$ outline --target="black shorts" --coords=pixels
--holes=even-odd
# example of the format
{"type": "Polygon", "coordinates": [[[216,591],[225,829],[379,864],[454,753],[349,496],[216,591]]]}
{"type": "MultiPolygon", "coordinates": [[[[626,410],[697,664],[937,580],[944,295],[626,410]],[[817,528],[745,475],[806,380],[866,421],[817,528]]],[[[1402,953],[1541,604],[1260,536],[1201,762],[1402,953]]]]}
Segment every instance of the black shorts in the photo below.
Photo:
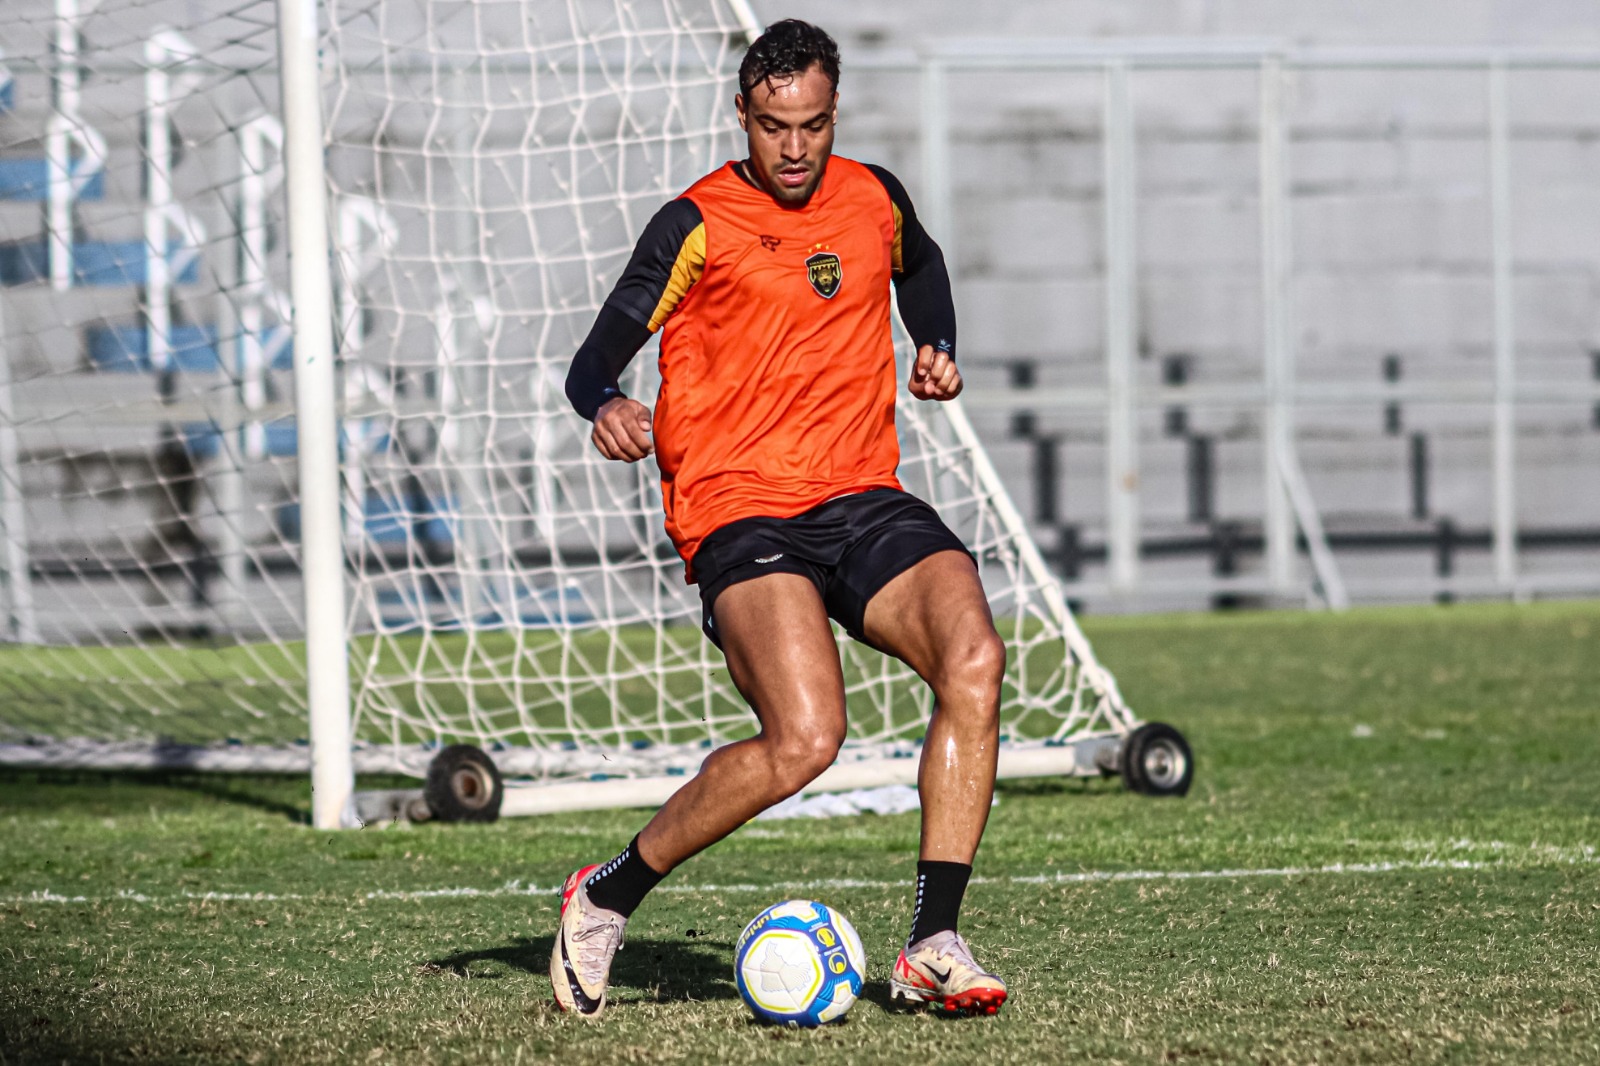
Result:
{"type": "Polygon", "coordinates": [[[704,633],[720,649],[722,645],[715,628],[713,609],[717,595],[733,584],[774,573],[793,573],[809,578],[822,597],[827,613],[857,639],[861,639],[867,604],[889,581],[925,558],[945,550],[968,550],[927,503],[897,489],[874,489],[833,499],[792,518],[752,517],[721,527],[702,540],[690,568],[701,591],[704,633]]]}

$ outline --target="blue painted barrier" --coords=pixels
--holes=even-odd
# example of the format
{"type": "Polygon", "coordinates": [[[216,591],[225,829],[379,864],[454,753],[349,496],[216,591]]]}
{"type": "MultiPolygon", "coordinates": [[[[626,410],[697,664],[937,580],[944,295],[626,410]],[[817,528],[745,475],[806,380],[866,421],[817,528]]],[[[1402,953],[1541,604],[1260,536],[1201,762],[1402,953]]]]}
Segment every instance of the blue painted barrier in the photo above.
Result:
{"type": "MultiPolygon", "coordinates": [[[[145,327],[138,325],[93,327],[86,332],[89,360],[99,371],[139,373],[153,371],[149,350],[149,334],[145,327]]],[[[211,326],[179,325],[171,329],[173,367],[181,371],[195,373],[213,373],[221,369],[215,328],[211,326]]],[[[287,370],[292,368],[292,341],[278,350],[269,367],[274,370],[287,370]]],[[[271,343],[288,332],[286,326],[272,326],[265,331],[264,343],[271,343]]]]}
{"type": "MultiPolygon", "coordinates": [[[[49,184],[49,162],[42,158],[0,158],[0,200],[38,202],[47,200],[49,184]]],[[[79,201],[98,201],[104,198],[105,183],[103,171],[97,171],[73,197],[79,201]]]]}
{"type": "MultiPolygon", "coordinates": [[[[78,286],[123,287],[142,285],[147,281],[146,244],[141,240],[127,241],[94,241],[78,242],[73,245],[73,284],[78,286]]],[[[41,240],[0,245],[0,284],[13,286],[49,280],[47,244],[41,240]]],[[[192,284],[199,280],[199,260],[197,256],[171,279],[176,284],[192,284]]],[[[171,242],[168,247],[169,258],[184,248],[179,242],[171,242]]]]}

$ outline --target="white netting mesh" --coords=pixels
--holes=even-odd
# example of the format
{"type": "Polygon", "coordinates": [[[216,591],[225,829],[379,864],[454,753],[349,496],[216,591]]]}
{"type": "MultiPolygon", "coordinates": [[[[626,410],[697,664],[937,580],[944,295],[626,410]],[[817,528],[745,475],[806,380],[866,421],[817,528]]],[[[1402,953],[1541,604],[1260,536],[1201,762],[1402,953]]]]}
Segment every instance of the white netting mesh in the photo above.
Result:
{"type": "Polygon", "coordinates": [[[258,142],[278,128],[277,44],[272,4],[218,6],[196,25],[191,4],[11,0],[0,30],[0,289],[0,522],[8,646],[0,649],[0,739],[42,735],[100,738],[277,739],[304,735],[297,551],[276,514],[294,496],[293,436],[278,304],[265,280],[282,274],[284,253],[273,239],[281,204],[258,142]],[[243,450],[235,432],[246,411],[273,436],[274,447],[243,450]]]}
{"type": "MultiPolygon", "coordinates": [[[[324,6],[323,60],[344,410],[342,442],[356,730],[365,743],[402,749],[456,739],[523,750],[518,767],[548,776],[692,764],[702,747],[750,732],[754,722],[698,628],[698,603],[663,532],[654,466],[604,463],[561,392],[566,366],[647,219],[662,202],[737,151],[731,81],[748,29],[726,3],[665,0],[332,0],[324,6]]],[[[74,123],[109,135],[106,197],[129,219],[165,218],[176,250],[126,292],[21,278],[0,291],[19,447],[3,480],[27,502],[27,529],[7,521],[13,638],[33,646],[0,668],[29,704],[0,710],[0,741],[26,735],[269,741],[300,737],[298,519],[285,319],[273,4],[245,2],[152,45],[152,27],[188,5],[109,0],[97,14],[66,18],[59,0],[0,30],[7,55],[37,60],[15,87],[48,125],[66,67],[46,44],[70,20],[84,43],[71,65],[122,86],[75,103],[74,123]],[[115,369],[82,354],[85,333],[123,321],[144,347],[115,369]],[[116,502],[71,472],[110,459],[112,422],[132,426],[116,502]],[[164,107],[186,153],[168,161],[160,137],[138,135],[164,107]],[[56,408],[28,406],[35,380],[48,383],[56,408]],[[210,358],[176,351],[194,337],[215,340],[210,358]],[[165,93],[147,83],[151,64],[173,66],[165,93]],[[41,525],[36,508],[62,512],[41,525]]],[[[907,399],[901,403],[902,476],[974,549],[1012,656],[1004,721],[1013,736],[1041,738],[1126,724],[1101,672],[1076,668],[1087,650],[1005,506],[964,421],[907,399]]],[[[927,721],[926,690],[900,665],[842,638],[855,744],[914,741],[927,721]]],[[[81,194],[44,207],[72,232],[89,228],[92,207],[81,194]]],[[[647,400],[654,394],[654,344],[631,369],[630,393],[647,400]]],[[[5,240],[38,239],[38,203],[5,240]]],[[[27,109],[0,118],[11,150],[27,109]]]]}

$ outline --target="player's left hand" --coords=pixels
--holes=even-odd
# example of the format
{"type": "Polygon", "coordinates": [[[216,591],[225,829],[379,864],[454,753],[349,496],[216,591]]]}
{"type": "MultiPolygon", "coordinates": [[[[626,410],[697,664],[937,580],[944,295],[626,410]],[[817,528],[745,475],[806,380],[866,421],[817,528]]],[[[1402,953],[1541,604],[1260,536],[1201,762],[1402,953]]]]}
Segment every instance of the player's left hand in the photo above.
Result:
{"type": "Polygon", "coordinates": [[[924,345],[919,350],[911,372],[908,387],[912,395],[919,399],[945,401],[952,399],[959,395],[963,387],[963,380],[952,356],[948,352],[936,350],[932,345],[924,345]]]}

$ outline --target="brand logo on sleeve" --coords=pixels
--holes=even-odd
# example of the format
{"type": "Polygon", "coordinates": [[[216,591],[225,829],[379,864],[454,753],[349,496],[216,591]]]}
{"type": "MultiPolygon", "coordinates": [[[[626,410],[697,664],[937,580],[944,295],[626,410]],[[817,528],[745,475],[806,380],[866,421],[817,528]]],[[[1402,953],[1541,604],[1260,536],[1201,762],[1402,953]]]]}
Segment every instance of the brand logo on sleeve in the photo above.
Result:
{"type": "Polygon", "coordinates": [[[842,282],[842,263],[838,255],[826,249],[826,246],[817,246],[817,250],[805,260],[809,282],[816,293],[825,299],[832,299],[840,289],[842,282]]]}

